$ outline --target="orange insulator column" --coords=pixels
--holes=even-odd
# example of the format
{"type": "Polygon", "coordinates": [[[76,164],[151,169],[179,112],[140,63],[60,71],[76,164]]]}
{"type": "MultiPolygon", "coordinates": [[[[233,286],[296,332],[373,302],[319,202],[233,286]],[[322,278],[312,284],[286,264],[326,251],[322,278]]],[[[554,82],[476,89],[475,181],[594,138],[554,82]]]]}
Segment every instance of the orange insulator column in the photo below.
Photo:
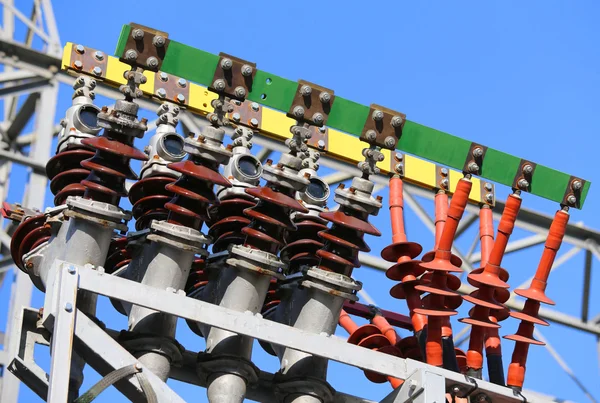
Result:
{"type": "Polygon", "coordinates": [[[471,179],[467,176],[459,181],[449,207],[447,220],[434,257],[430,262],[420,264],[422,268],[431,272],[431,283],[426,285],[422,284],[415,287],[417,290],[430,293],[427,306],[423,308],[414,309],[416,313],[428,316],[426,351],[427,364],[438,366],[443,366],[442,328],[443,324],[443,318],[455,315],[456,311],[446,308],[445,297],[455,297],[460,295],[447,286],[447,274],[453,272],[461,272],[460,268],[452,262],[452,255],[451,250],[458,224],[464,213],[472,185],[471,179]]]}
{"type": "Polygon", "coordinates": [[[390,212],[392,228],[393,243],[382,250],[381,254],[382,258],[395,264],[387,270],[386,275],[389,279],[402,282],[393,287],[390,291],[391,296],[398,299],[406,299],[415,334],[420,334],[426,323],[426,316],[415,314],[414,309],[421,308],[420,292],[414,289],[419,282],[418,277],[425,272],[420,266],[420,261],[413,259],[421,253],[422,248],[419,244],[407,241],[404,223],[403,182],[399,175],[394,175],[390,180],[390,212]]]}
{"type": "Polygon", "coordinates": [[[507,385],[520,391],[523,387],[529,344],[544,345],[544,343],[533,338],[534,324],[546,326],[549,324],[538,316],[540,305],[542,303],[553,305],[555,304],[545,293],[548,278],[557,253],[560,247],[566,231],[569,216],[567,206],[557,212],[551,225],[539,265],[535,275],[528,289],[518,289],[514,291],[517,295],[527,298],[522,312],[510,312],[511,316],[521,321],[516,334],[505,336],[505,338],[516,342],[508,372],[507,385]]]}
{"type": "MultiPolygon", "coordinates": [[[[393,328],[382,315],[375,315],[373,319],[373,324],[364,325],[359,327],[352,319],[346,311],[342,310],[340,314],[339,323],[349,334],[348,343],[399,357],[403,357],[400,349],[395,346],[395,342],[400,339],[393,328]]],[[[400,379],[382,375],[371,371],[364,371],[365,376],[372,382],[377,383],[382,383],[389,381],[394,389],[402,385],[404,381],[400,379]]]]}
{"type": "Polygon", "coordinates": [[[521,203],[521,199],[517,193],[509,196],[498,227],[498,234],[485,267],[475,270],[469,274],[468,281],[479,289],[469,295],[462,297],[467,301],[472,303],[476,306],[469,312],[469,317],[459,320],[472,326],[467,357],[468,375],[482,379],[483,355],[483,349],[486,329],[499,328],[498,324],[490,319],[490,310],[501,310],[505,307],[495,299],[495,295],[507,294],[509,286],[506,282],[508,275],[507,271],[500,266],[509,239],[514,227],[521,203]]]}

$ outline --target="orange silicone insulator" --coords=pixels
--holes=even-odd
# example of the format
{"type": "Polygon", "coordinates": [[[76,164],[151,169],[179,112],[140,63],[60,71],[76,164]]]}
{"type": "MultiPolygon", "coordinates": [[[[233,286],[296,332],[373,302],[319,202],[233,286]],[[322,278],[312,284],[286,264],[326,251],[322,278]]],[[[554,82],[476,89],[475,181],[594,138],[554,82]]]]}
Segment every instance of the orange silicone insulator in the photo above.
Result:
{"type": "Polygon", "coordinates": [[[392,345],[394,345],[400,340],[395,330],[383,316],[379,315],[375,315],[372,319],[371,322],[380,329],[381,333],[389,340],[392,345]]]}
{"type": "Polygon", "coordinates": [[[507,376],[507,385],[520,390],[523,386],[525,374],[527,357],[530,344],[543,345],[544,343],[533,338],[534,324],[549,325],[538,317],[540,303],[555,304],[552,300],[545,295],[545,291],[549,275],[557,253],[560,247],[567,228],[569,216],[568,211],[560,210],[556,213],[551,225],[539,265],[529,288],[515,290],[515,293],[527,299],[522,312],[511,312],[510,315],[521,320],[517,333],[503,337],[516,342],[507,376]]]}

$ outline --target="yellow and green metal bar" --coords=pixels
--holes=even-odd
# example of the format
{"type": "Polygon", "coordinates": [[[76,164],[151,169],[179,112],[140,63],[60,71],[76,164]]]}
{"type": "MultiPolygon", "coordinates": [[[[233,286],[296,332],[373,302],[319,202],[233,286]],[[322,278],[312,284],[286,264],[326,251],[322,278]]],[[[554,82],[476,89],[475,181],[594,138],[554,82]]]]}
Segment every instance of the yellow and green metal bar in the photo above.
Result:
{"type": "MultiPolygon", "coordinates": [[[[211,101],[217,97],[216,93],[209,91],[207,87],[196,84],[177,76],[160,71],[156,72],[144,71],[147,82],[139,86],[145,96],[156,102],[168,100],[178,103],[194,114],[204,116],[212,111],[211,101]]],[[[108,56],[103,52],[84,46],[67,43],[64,48],[62,63],[62,69],[74,74],[88,74],[108,85],[117,88],[127,82],[122,74],[132,68],[115,57],[108,56]]],[[[377,165],[384,174],[394,172],[397,164],[402,162],[405,180],[420,187],[432,189],[439,188],[441,180],[448,179],[448,189],[451,194],[462,176],[461,172],[406,154],[397,153],[403,157],[398,161],[395,153],[384,149],[385,160],[377,165]]],[[[255,102],[247,101],[235,106],[236,110],[229,115],[233,121],[236,113],[241,116],[238,123],[252,128],[265,136],[282,141],[291,137],[290,127],[296,124],[295,120],[288,118],[285,113],[255,102]]],[[[357,137],[329,127],[325,127],[320,130],[315,129],[315,134],[311,140],[313,146],[331,158],[355,164],[364,160],[362,152],[366,145],[357,137]]],[[[470,199],[470,203],[494,205],[496,200],[493,183],[474,177],[470,199]]]]}
{"type": "MultiPolygon", "coordinates": [[[[523,190],[538,196],[577,208],[582,208],[589,189],[590,182],[578,177],[490,148],[477,144],[485,148],[485,155],[478,171],[478,176],[499,184],[515,187],[515,178],[519,177],[524,164],[529,164],[534,168],[527,187],[523,190]],[[574,192],[574,182],[577,188],[574,192]]],[[[397,144],[397,150],[453,168],[462,172],[475,143],[441,131],[407,120],[402,130],[402,134],[397,144]]],[[[215,72],[218,67],[219,56],[194,48],[170,39],[161,64],[160,70],[207,87],[211,86],[215,72]]],[[[278,111],[288,112],[298,88],[298,83],[261,70],[257,69],[253,81],[251,90],[247,95],[247,99],[278,111]]],[[[336,94],[327,121],[329,134],[342,132],[354,137],[359,138],[369,116],[370,107],[353,102],[336,94]]],[[[121,56],[125,50],[127,41],[131,34],[132,26],[128,24],[123,27],[116,50],[116,55],[121,56]]],[[[346,153],[333,148],[337,144],[331,144],[328,151],[342,155],[346,153]]]]}

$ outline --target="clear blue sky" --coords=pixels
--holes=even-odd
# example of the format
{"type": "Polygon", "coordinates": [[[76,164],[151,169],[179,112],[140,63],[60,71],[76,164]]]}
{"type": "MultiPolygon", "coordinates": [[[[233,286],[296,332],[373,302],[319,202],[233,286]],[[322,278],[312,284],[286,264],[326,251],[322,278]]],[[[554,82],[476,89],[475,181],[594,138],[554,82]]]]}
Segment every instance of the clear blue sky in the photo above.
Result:
{"type": "MultiPolygon", "coordinates": [[[[600,56],[598,48],[600,4],[593,1],[512,1],[496,2],[396,1],[348,2],[323,1],[281,2],[276,1],[208,2],[107,0],[99,2],[53,1],[61,38],[113,53],[122,24],[133,21],[169,32],[171,38],[213,53],[224,52],[257,62],[258,67],[290,79],[304,79],[333,89],[340,95],[364,104],[378,103],[406,113],[409,119],[590,180],[592,184],[585,211],[572,211],[572,222],[582,221],[593,228],[600,228],[600,217],[595,210],[600,198],[600,174],[597,167],[597,134],[600,130],[598,93],[600,89],[600,56]]],[[[596,397],[600,399],[598,359],[594,338],[553,324],[542,332],[596,397]]],[[[570,400],[585,401],[585,397],[542,347],[531,347],[525,387],[570,400]]],[[[548,294],[557,301],[559,309],[576,316],[581,297],[583,253],[551,275],[548,294]]],[[[332,363],[329,380],[338,390],[377,400],[389,393],[390,386],[370,384],[358,370],[332,363]]],[[[354,271],[380,306],[406,313],[405,303],[388,297],[387,291],[393,284],[380,273],[365,268],[354,271]]],[[[534,274],[541,247],[508,256],[503,264],[510,272],[513,287],[534,274]]],[[[408,215],[409,236],[430,250],[433,238],[413,215],[408,215]]],[[[385,208],[373,221],[383,232],[382,239],[369,239],[375,252],[392,240],[385,208]]],[[[524,206],[553,214],[557,206],[553,203],[525,194],[524,206]]],[[[104,302],[100,311],[103,319],[113,327],[126,326],[126,320],[104,302]]],[[[203,389],[172,383],[187,401],[206,401],[203,389]]],[[[199,350],[205,345],[183,325],[178,328],[181,340],[188,349],[199,350]]],[[[256,362],[263,370],[276,371],[279,363],[256,348],[256,362]]],[[[593,272],[591,316],[599,313],[598,276],[593,272]]],[[[70,103],[70,90],[61,86],[57,121],[70,103]]],[[[506,320],[500,334],[514,333],[518,322],[506,320]]],[[[97,401],[115,401],[119,395],[112,389],[97,401]]],[[[21,402],[36,401],[32,393],[23,387],[21,402]]],[[[471,230],[458,244],[466,250],[474,234],[471,230]]],[[[507,364],[514,344],[507,341],[503,345],[507,364]]],[[[87,388],[98,378],[88,371],[87,388]]],[[[507,188],[497,188],[501,198],[508,194],[507,188]]],[[[12,201],[20,198],[18,190],[11,191],[12,201]]],[[[38,292],[33,305],[40,306],[42,299],[38,292]]],[[[8,285],[6,281],[0,296],[7,296],[8,285]]],[[[465,303],[458,317],[464,316],[469,304],[465,303]]],[[[517,230],[512,239],[526,235],[517,230]]],[[[5,318],[3,303],[0,318],[5,318]]],[[[109,101],[98,99],[99,105],[109,101]]]]}

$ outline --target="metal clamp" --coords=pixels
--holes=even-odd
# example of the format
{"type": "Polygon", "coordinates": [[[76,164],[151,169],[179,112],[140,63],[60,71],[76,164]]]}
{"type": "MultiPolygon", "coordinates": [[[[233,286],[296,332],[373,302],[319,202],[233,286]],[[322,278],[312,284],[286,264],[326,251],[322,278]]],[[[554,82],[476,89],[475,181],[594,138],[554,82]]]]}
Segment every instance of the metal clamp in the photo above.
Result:
{"type": "Polygon", "coordinates": [[[360,140],[379,147],[387,149],[394,150],[401,136],[406,119],[406,115],[375,104],[371,104],[369,113],[360,136],[360,140]]]}
{"type": "Polygon", "coordinates": [[[139,67],[145,70],[156,71],[160,70],[168,48],[170,41],[166,32],[157,30],[137,24],[131,23],[131,32],[127,39],[124,49],[123,54],[119,55],[121,61],[135,67],[139,67]]]}
{"type": "Polygon", "coordinates": [[[209,89],[215,92],[237,100],[243,101],[252,90],[252,86],[256,71],[256,64],[228,55],[224,53],[220,53],[218,66],[215,71],[211,85],[209,89]]]}
{"type": "Polygon", "coordinates": [[[326,124],[332,106],[335,99],[334,91],[303,80],[299,80],[297,89],[289,111],[288,110],[287,116],[301,122],[317,126],[322,126],[326,124]]]}

